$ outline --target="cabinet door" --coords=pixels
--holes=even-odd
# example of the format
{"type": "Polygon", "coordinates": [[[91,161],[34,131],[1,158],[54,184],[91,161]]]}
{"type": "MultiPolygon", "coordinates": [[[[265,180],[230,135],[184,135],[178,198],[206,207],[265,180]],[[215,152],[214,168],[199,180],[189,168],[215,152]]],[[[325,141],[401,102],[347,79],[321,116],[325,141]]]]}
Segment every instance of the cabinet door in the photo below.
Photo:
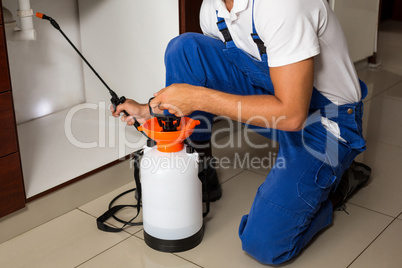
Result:
{"type": "Polygon", "coordinates": [[[18,147],[16,133],[16,129],[15,125],[13,109],[11,93],[10,91],[4,93],[0,93],[0,129],[1,127],[0,136],[0,157],[6,155],[13,153],[18,151],[18,147]]]}
{"type": "Polygon", "coordinates": [[[180,29],[180,34],[187,32],[193,32],[202,33],[199,23],[199,15],[200,9],[202,2],[202,0],[179,0],[180,29]]]}
{"type": "Polygon", "coordinates": [[[393,10],[392,19],[400,21],[402,21],[402,0],[394,0],[393,10]]]}
{"type": "Polygon", "coordinates": [[[8,61],[6,52],[5,41],[5,37],[3,27],[0,27],[0,92],[2,92],[10,90],[9,72],[8,65],[8,61]]]}
{"type": "Polygon", "coordinates": [[[0,158],[0,217],[4,216],[24,207],[25,205],[25,195],[22,177],[21,167],[20,162],[19,153],[15,153],[10,155],[0,158]]]}
{"type": "MultiPolygon", "coordinates": [[[[3,17],[2,14],[2,8],[0,8],[0,24],[2,24],[3,23],[2,18],[3,17]]],[[[0,0],[0,6],[2,6],[2,1],[0,0]]]]}

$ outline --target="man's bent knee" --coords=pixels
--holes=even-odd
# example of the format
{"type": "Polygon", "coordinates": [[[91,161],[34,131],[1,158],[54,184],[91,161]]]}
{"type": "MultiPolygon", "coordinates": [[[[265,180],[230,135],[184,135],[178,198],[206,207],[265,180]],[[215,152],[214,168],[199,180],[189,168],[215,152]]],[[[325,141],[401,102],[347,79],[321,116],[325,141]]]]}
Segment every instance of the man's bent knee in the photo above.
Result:
{"type": "Polygon", "coordinates": [[[277,205],[263,198],[258,191],[249,215],[243,216],[239,229],[239,235],[242,242],[242,249],[260,262],[266,264],[279,264],[288,261],[300,252],[299,246],[300,242],[297,237],[300,231],[299,227],[303,225],[303,220],[300,216],[277,205]]]}
{"type": "Polygon", "coordinates": [[[178,53],[182,53],[182,52],[197,46],[197,42],[196,39],[203,35],[195,33],[184,33],[172,39],[168,44],[165,54],[165,58],[170,55],[174,55],[178,53]]]}

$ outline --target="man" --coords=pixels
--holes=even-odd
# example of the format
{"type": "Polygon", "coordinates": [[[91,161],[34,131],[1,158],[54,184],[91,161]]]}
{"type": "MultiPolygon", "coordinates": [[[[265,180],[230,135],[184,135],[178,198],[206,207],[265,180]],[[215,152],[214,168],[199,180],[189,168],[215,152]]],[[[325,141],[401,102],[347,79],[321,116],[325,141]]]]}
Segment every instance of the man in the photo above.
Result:
{"type": "MultiPolygon", "coordinates": [[[[239,230],[243,249],[262,263],[277,264],[290,260],[304,248],[315,234],[331,223],[334,207],[356,188],[368,180],[369,168],[363,169],[356,183],[352,185],[347,175],[340,184],[341,178],[357,154],[365,150],[365,142],[361,134],[362,100],[367,93],[367,88],[357,77],[354,66],[349,57],[346,41],[339,23],[325,0],[204,0],[200,14],[201,27],[205,35],[184,34],[172,40],[168,46],[165,57],[167,87],[156,93],[151,105],[155,109],[166,110],[179,116],[187,115],[206,118],[190,140],[209,146],[210,133],[204,131],[212,120],[212,115],[219,115],[242,121],[263,135],[278,141],[280,145],[278,156],[286,160],[286,168],[274,167],[270,172],[265,182],[260,186],[249,214],[242,217],[239,230]],[[342,190],[338,196],[332,192],[336,189],[342,190]]],[[[148,106],[129,100],[117,107],[114,115],[118,116],[124,108],[131,116],[121,118],[130,125],[134,123],[133,117],[141,121],[149,119],[148,106]]],[[[211,167],[207,172],[212,181],[218,180],[211,167]]],[[[220,197],[220,191],[218,187],[216,199],[220,197]]],[[[204,149],[207,158],[210,151],[204,149]]],[[[351,172],[352,177],[358,173],[351,172]]]]}

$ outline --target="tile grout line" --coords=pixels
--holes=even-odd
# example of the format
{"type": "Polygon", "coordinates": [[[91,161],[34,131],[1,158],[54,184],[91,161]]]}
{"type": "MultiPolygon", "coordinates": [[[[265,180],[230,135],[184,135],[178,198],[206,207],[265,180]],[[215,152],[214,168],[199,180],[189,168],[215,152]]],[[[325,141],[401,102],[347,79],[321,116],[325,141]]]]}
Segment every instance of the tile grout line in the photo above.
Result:
{"type": "Polygon", "coordinates": [[[74,267],[77,268],[90,261],[91,260],[104,253],[112,248],[113,248],[118,245],[132,237],[133,236],[128,236],[128,237],[117,243],[102,251],[95,255],[83,262],[76,266],[74,267]]]}
{"type": "Polygon", "coordinates": [[[258,172],[254,170],[250,169],[246,169],[246,170],[259,175],[267,177],[270,172],[271,172],[272,168],[271,168],[267,174],[265,174],[265,175],[258,172]]]}
{"type": "Polygon", "coordinates": [[[132,236],[134,236],[144,241],[145,240],[140,237],[136,235],[145,229],[142,227],[141,229],[132,234],[132,236]]]}
{"type": "Polygon", "coordinates": [[[397,217],[381,212],[376,210],[360,205],[356,204],[352,202],[348,202],[345,204],[350,204],[356,206],[370,211],[375,213],[380,214],[384,216],[386,216],[392,218],[396,218],[399,216],[395,216],[397,217]]]}
{"type": "Polygon", "coordinates": [[[202,268],[204,267],[192,261],[188,260],[185,258],[179,255],[176,254],[178,253],[171,253],[172,255],[177,257],[188,262],[197,266],[198,267],[202,268]]]}
{"type": "MultiPolygon", "coordinates": [[[[395,75],[398,75],[400,78],[400,80],[398,80],[393,84],[392,84],[386,88],[385,88],[376,94],[372,94],[369,99],[366,97],[363,102],[366,103],[373,100],[375,98],[384,93],[388,90],[392,88],[400,83],[402,83],[402,76],[398,74],[395,75]]],[[[388,71],[384,71],[390,73],[394,74],[396,74],[388,71]]],[[[385,70],[381,70],[383,71],[385,70]]]]}
{"type": "Polygon", "coordinates": [[[52,221],[65,215],[72,212],[78,208],[74,208],[70,210],[46,221],[42,223],[37,226],[31,228],[27,230],[22,233],[19,234],[6,240],[1,243],[0,244],[1,245],[6,243],[23,235],[40,227],[43,225],[47,224],[52,221]]]}
{"type": "MultiPolygon", "coordinates": [[[[127,233],[131,235],[130,236],[115,244],[93,256],[85,261],[74,267],[77,268],[88,262],[93,259],[111,249],[115,247],[125,241],[133,237],[142,241],[144,241],[143,239],[135,235],[138,233],[142,231],[142,229],[133,234],[127,233]]],[[[198,267],[203,268],[203,266],[201,266],[174,253],[170,253],[170,254],[194,265],[198,267]]],[[[87,213],[85,213],[91,216],[93,216],[87,213]]]]}
{"type": "Polygon", "coordinates": [[[364,100],[364,102],[372,101],[373,99],[386,92],[387,91],[400,83],[402,83],[402,78],[396,82],[388,87],[382,90],[376,94],[372,94],[368,99],[367,96],[364,100]]]}
{"type": "MultiPolygon", "coordinates": [[[[398,74],[396,75],[398,75],[400,79],[398,80],[393,84],[388,87],[382,91],[382,93],[387,90],[391,89],[393,87],[402,82],[402,76],[398,74]]],[[[392,72],[390,72],[386,71],[386,72],[390,73],[392,72]]],[[[394,73],[392,73],[392,74],[396,74],[394,73]]]]}
{"type": "Polygon", "coordinates": [[[225,184],[230,181],[234,178],[246,171],[248,170],[241,169],[243,170],[237,174],[232,176],[223,182],[219,184],[221,185],[225,184]]]}
{"type": "Polygon", "coordinates": [[[370,142],[376,142],[391,146],[393,146],[398,148],[402,148],[402,146],[393,144],[391,143],[386,142],[374,139],[372,139],[366,138],[367,143],[368,142],[372,141],[370,142]]]}
{"type": "Polygon", "coordinates": [[[394,223],[397,218],[393,218],[393,220],[380,232],[381,233],[377,235],[369,244],[369,245],[366,246],[356,257],[346,268],[348,268],[363,254],[377,239],[387,230],[390,225],[394,223]]]}
{"type": "MultiPolygon", "coordinates": [[[[81,208],[76,208],[77,210],[82,212],[94,218],[95,219],[99,218],[87,212],[80,209],[81,208]]],[[[113,224],[109,223],[108,224],[116,228],[122,228],[120,227],[119,227],[113,224]]],[[[132,235],[132,234],[128,232],[124,229],[122,231],[130,235],[131,237],[132,235]]]]}

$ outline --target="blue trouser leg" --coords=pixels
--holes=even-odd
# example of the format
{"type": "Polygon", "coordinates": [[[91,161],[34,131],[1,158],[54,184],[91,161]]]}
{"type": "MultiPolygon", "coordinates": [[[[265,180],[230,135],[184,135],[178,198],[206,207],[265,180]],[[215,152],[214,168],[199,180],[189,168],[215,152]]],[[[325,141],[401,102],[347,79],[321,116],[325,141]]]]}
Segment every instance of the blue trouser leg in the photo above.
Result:
{"type": "MultiPolygon", "coordinates": [[[[290,259],[299,253],[307,244],[315,234],[330,224],[332,220],[332,207],[328,199],[329,192],[336,186],[343,172],[357,154],[357,150],[353,150],[346,144],[341,143],[324,129],[318,117],[317,123],[307,126],[303,131],[295,132],[278,131],[274,132],[266,128],[252,127],[258,132],[271,139],[274,134],[279,143],[279,151],[278,156],[285,160],[279,165],[275,164],[264,183],[260,186],[249,214],[243,217],[240,225],[239,232],[244,250],[261,262],[271,264],[278,264],[290,259]]],[[[197,34],[184,34],[172,40],[168,46],[165,59],[166,67],[166,85],[177,83],[187,83],[193,85],[202,86],[228,93],[241,95],[274,94],[268,71],[264,72],[261,64],[235,49],[227,50],[221,41],[197,34]]],[[[195,112],[192,117],[201,116],[205,117],[198,129],[191,138],[195,140],[206,140],[210,138],[212,115],[201,112],[195,112]]],[[[345,113],[345,118],[352,122],[356,121],[345,113]]],[[[320,108],[321,101],[317,101],[313,104],[320,108]]],[[[340,125],[341,133],[349,133],[340,125]]]]}
{"type": "Polygon", "coordinates": [[[301,131],[292,133],[280,132],[280,146],[278,158],[286,159],[279,165],[275,165],[264,182],[259,188],[251,209],[248,215],[243,216],[239,229],[239,235],[242,241],[243,249],[262,263],[277,264],[287,261],[298,254],[308,243],[314,235],[332,222],[333,207],[328,199],[329,194],[334,188],[342,175],[343,171],[356,155],[356,151],[343,144],[339,144],[334,137],[325,132],[324,128],[317,125],[305,130],[317,134],[313,140],[308,134],[301,131]],[[318,151],[325,151],[316,144],[328,144],[328,151],[336,151],[336,153],[323,153],[324,160],[314,156],[305,148],[311,148],[318,151]],[[345,163],[344,167],[340,164],[334,167],[330,163],[345,163]]]}

